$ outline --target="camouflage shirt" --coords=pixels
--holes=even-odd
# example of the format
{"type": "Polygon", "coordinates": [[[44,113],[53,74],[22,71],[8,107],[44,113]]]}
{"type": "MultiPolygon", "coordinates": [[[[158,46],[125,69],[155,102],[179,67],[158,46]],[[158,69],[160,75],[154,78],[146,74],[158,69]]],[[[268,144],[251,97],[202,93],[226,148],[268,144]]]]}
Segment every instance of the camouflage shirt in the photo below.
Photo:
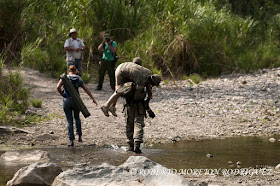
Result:
{"type": "Polygon", "coordinates": [[[135,85],[142,86],[146,86],[147,81],[149,77],[150,76],[152,75],[152,71],[144,67],[134,63],[130,62],[126,62],[121,64],[117,67],[117,68],[115,72],[116,79],[116,83],[119,85],[121,84],[130,81],[132,81],[137,84],[135,85]]]}

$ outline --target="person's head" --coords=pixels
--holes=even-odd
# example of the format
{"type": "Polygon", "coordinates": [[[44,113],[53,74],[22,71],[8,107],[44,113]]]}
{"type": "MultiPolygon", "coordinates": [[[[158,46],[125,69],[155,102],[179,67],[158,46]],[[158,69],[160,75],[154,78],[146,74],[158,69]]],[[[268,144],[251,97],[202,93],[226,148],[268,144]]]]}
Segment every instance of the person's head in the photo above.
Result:
{"type": "Polygon", "coordinates": [[[68,75],[69,73],[76,74],[78,73],[78,71],[74,65],[70,65],[68,69],[68,75]]]}
{"type": "Polygon", "coordinates": [[[157,86],[158,87],[159,86],[161,81],[161,77],[157,74],[154,74],[150,76],[151,84],[153,86],[157,86]]]}
{"type": "Polygon", "coordinates": [[[75,39],[77,38],[77,33],[76,29],[72,28],[71,30],[70,28],[69,37],[73,37],[71,38],[75,39]]]}
{"type": "Polygon", "coordinates": [[[104,37],[105,41],[110,41],[110,34],[106,33],[105,32],[104,37]]]}
{"type": "Polygon", "coordinates": [[[135,57],[132,62],[138,64],[138,65],[142,65],[142,59],[139,57],[135,57]]]}

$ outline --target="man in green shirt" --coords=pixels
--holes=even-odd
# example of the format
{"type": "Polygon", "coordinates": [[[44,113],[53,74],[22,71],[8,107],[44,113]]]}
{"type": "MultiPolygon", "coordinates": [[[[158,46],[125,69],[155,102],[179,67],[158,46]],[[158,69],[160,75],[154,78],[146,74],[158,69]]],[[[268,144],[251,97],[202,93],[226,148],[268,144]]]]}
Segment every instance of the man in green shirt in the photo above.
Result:
{"type": "Polygon", "coordinates": [[[96,89],[97,90],[101,90],[103,85],[104,77],[107,70],[110,80],[110,85],[114,92],[115,90],[115,57],[117,49],[117,43],[114,41],[110,40],[110,36],[109,34],[105,34],[103,40],[103,41],[98,47],[98,49],[101,53],[103,50],[103,54],[101,63],[99,71],[99,78],[98,85],[96,89]]]}

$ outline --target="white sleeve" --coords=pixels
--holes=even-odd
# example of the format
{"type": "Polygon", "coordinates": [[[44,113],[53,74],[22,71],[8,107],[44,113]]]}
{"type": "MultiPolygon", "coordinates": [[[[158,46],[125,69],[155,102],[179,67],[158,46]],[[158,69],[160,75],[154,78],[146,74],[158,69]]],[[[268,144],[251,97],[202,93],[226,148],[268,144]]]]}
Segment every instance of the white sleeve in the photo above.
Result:
{"type": "Polygon", "coordinates": [[[82,47],[86,46],[85,45],[82,40],[80,40],[81,42],[82,47]]]}
{"type": "Polygon", "coordinates": [[[69,41],[68,38],[65,42],[64,47],[69,47],[69,41]]]}

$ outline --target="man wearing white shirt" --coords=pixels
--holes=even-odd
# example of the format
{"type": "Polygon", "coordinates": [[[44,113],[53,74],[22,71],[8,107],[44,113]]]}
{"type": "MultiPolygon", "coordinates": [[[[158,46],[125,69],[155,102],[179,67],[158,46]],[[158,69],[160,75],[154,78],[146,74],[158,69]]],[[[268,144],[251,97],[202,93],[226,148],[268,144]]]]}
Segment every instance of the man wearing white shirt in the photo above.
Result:
{"type": "Polygon", "coordinates": [[[82,61],[83,57],[82,52],[85,48],[85,46],[82,40],[78,38],[77,37],[77,31],[74,29],[70,29],[69,36],[70,38],[65,41],[64,48],[66,52],[66,56],[67,68],[68,69],[70,65],[74,65],[79,72],[80,77],[81,76],[82,70],[82,61]]]}

